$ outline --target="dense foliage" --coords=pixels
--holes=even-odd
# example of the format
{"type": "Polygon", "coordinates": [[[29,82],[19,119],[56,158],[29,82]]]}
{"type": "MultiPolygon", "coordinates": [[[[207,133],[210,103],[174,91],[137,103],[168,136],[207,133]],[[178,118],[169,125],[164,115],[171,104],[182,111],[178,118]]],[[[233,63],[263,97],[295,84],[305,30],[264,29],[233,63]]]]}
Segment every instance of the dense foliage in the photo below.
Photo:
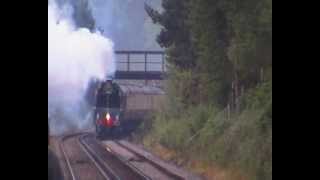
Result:
{"type": "MultiPolygon", "coordinates": [[[[184,1],[174,0],[163,0],[162,4],[164,11],[161,13],[146,5],[146,10],[154,22],[161,25],[162,29],[157,38],[159,44],[167,49],[168,59],[171,67],[179,71],[191,71],[192,77],[197,84],[190,84],[189,88],[194,89],[193,94],[195,103],[200,104],[205,103],[219,105],[223,107],[232,102],[232,92],[236,97],[240,95],[241,88],[248,89],[256,86],[264,77],[264,80],[271,80],[272,68],[272,0],[247,0],[239,2],[234,0],[215,0],[211,1],[207,0],[188,0],[184,1]]],[[[181,98],[188,99],[191,97],[187,96],[181,98]]]]}
{"type": "Polygon", "coordinates": [[[272,0],[245,0],[241,1],[231,0],[162,0],[163,11],[159,12],[146,5],[146,11],[154,22],[161,25],[162,29],[157,38],[158,43],[166,49],[169,66],[169,77],[166,88],[168,97],[165,108],[157,115],[153,125],[152,133],[155,138],[167,147],[182,151],[189,145],[189,138],[193,143],[194,151],[209,158],[208,159],[227,167],[235,166],[252,175],[251,179],[271,179],[272,169],[272,0]]]}

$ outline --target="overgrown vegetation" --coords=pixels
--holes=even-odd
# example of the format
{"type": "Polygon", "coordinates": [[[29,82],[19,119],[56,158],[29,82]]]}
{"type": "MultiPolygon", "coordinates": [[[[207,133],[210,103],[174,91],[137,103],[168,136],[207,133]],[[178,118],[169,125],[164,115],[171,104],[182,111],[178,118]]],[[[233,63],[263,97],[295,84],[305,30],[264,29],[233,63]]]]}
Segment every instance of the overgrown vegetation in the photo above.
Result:
{"type": "Polygon", "coordinates": [[[238,169],[250,179],[272,179],[272,0],[245,0],[241,1],[231,0],[163,0],[162,4],[164,12],[159,13],[146,4],[146,11],[155,23],[160,24],[163,28],[157,39],[158,43],[167,50],[169,66],[169,78],[166,86],[167,100],[165,106],[155,117],[149,132],[145,136],[153,143],[159,143],[182,154],[186,157],[199,159],[208,164],[214,163],[224,168],[238,169]]]}

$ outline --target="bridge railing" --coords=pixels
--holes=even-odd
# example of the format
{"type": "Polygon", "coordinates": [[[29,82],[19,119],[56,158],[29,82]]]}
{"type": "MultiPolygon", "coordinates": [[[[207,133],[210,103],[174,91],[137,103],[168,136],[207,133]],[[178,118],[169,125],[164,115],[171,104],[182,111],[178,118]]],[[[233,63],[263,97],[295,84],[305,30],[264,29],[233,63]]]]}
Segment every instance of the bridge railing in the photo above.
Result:
{"type": "Polygon", "coordinates": [[[159,72],[163,73],[166,72],[166,68],[165,55],[163,51],[116,51],[115,53],[116,55],[117,71],[126,72],[159,72]]]}

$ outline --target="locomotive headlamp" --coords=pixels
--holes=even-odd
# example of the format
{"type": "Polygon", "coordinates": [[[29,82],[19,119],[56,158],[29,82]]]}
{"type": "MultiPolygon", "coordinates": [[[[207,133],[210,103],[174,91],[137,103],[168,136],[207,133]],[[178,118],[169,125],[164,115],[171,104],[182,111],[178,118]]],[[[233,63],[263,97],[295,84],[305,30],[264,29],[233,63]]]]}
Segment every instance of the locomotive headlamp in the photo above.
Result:
{"type": "Polygon", "coordinates": [[[111,118],[109,113],[106,114],[106,118],[109,122],[110,118],[111,118]]]}
{"type": "Polygon", "coordinates": [[[106,115],[106,126],[111,127],[113,126],[113,120],[108,112],[106,115]]]}

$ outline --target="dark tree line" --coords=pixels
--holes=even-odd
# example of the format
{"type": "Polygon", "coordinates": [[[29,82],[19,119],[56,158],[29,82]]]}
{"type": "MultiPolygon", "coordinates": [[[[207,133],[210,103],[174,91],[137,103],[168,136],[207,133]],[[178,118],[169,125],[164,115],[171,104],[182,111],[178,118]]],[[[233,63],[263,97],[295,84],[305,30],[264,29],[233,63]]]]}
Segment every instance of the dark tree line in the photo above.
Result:
{"type": "Polygon", "coordinates": [[[152,18],[153,22],[161,25],[162,29],[157,38],[157,42],[166,49],[171,70],[171,81],[176,82],[169,85],[173,97],[179,96],[179,101],[186,105],[203,104],[213,104],[217,106],[223,107],[229,104],[236,106],[238,97],[245,91],[253,88],[263,81],[272,81],[272,0],[245,0],[241,1],[233,0],[163,0],[162,4],[164,11],[160,13],[148,5],[145,5],[146,12],[152,18]]]}

